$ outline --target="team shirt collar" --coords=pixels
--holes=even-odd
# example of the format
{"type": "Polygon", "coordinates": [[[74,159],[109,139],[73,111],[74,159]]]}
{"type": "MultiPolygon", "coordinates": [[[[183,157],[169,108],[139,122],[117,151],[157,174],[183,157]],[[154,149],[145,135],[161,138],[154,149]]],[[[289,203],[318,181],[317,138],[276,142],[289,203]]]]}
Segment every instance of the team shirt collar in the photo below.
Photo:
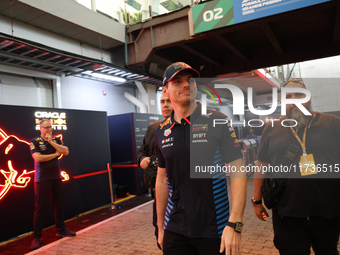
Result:
{"type": "MultiPolygon", "coordinates": [[[[191,121],[194,121],[197,117],[201,115],[201,105],[198,101],[197,104],[197,106],[193,113],[190,116],[183,118],[189,125],[191,125],[191,121]]],[[[176,123],[179,124],[181,123],[177,123],[174,118],[174,110],[172,110],[170,117],[170,130],[174,127],[176,123]]]]}

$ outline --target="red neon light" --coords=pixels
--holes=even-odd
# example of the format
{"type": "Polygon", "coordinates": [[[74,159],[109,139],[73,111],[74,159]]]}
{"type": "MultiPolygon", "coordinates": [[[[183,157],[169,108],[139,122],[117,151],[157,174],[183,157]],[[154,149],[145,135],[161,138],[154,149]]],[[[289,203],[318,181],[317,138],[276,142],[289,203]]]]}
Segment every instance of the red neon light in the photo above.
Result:
{"type": "Polygon", "coordinates": [[[112,165],[112,167],[138,167],[138,164],[126,164],[124,165],[112,165]]]}
{"type": "Polygon", "coordinates": [[[31,171],[27,172],[26,168],[19,177],[17,177],[18,173],[13,167],[11,162],[9,159],[8,164],[9,172],[5,172],[7,171],[1,169],[0,171],[6,179],[4,186],[0,184],[0,187],[4,187],[0,193],[0,200],[4,197],[12,186],[19,188],[25,188],[30,180],[31,180],[31,177],[23,177],[36,171],[31,171]]]}
{"type": "MultiPolygon", "coordinates": [[[[60,138],[61,142],[63,139],[63,138],[62,134],[57,135],[56,137],[60,138]]],[[[63,154],[61,154],[58,158],[59,161],[63,156],[63,154]]]]}
{"type": "MultiPolygon", "coordinates": [[[[12,160],[8,160],[7,164],[9,172],[2,169],[0,169],[0,174],[2,174],[5,178],[5,182],[4,184],[0,184],[0,200],[5,196],[10,189],[12,187],[21,188],[25,188],[28,184],[32,178],[28,176],[36,171],[35,170],[27,171],[25,168],[20,176],[18,173],[19,172],[15,170],[12,164],[12,160]]],[[[12,135],[7,135],[0,127],[0,146],[10,138],[12,137],[14,138],[18,141],[27,144],[29,147],[29,142],[20,139],[16,136],[12,135]]],[[[68,174],[64,171],[61,172],[62,180],[63,181],[67,181],[70,179],[68,174]]],[[[11,142],[6,148],[4,152],[6,156],[9,152],[14,146],[11,142]]],[[[62,135],[61,135],[56,136],[61,138],[59,139],[62,139],[62,135]]],[[[62,155],[58,158],[59,160],[62,156],[62,155]]]]}
{"type": "Polygon", "coordinates": [[[74,179],[77,179],[86,177],[90,176],[97,175],[108,172],[108,170],[102,170],[104,171],[99,171],[91,173],[81,175],[73,176],[74,179]]]}
{"type": "Polygon", "coordinates": [[[19,141],[27,144],[28,145],[30,144],[26,141],[20,139],[16,136],[12,135],[8,136],[0,127],[0,134],[3,138],[4,139],[1,143],[0,141],[0,145],[4,143],[8,138],[13,137],[19,141]]]}
{"type": "MultiPolygon", "coordinates": [[[[7,138],[7,134],[1,129],[0,130],[0,137],[1,135],[3,139],[6,139],[7,138]]],[[[2,144],[1,142],[0,144],[2,144]]]]}
{"type": "Polygon", "coordinates": [[[9,144],[5,150],[5,154],[7,155],[9,151],[13,146],[13,144],[9,144]]]}
{"type": "Polygon", "coordinates": [[[62,181],[68,181],[70,179],[68,174],[64,171],[61,171],[62,181]]]}

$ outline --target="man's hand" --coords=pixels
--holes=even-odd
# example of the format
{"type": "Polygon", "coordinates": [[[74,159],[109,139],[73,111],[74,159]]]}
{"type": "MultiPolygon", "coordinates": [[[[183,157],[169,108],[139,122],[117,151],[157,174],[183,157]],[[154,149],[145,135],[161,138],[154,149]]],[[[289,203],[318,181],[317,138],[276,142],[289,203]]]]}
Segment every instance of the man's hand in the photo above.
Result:
{"type": "Polygon", "coordinates": [[[145,170],[148,166],[150,163],[150,157],[147,157],[143,158],[143,159],[140,163],[141,168],[145,170]]]}
{"type": "Polygon", "coordinates": [[[266,209],[263,204],[259,204],[261,205],[253,205],[254,209],[254,211],[256,215],[259,219],[263,221],[267,221],[267,217],[269,217],[269,215],[266,209]]]}
{"type": "Polygon", "coordinates": [[[164,232],[164,228],[158,228],[158,241],[157,239],[159,246],[160,244],[160,246],[163,251],[163,246],[164,232]]]}
{"type": "Polygon", "coordinates": [[[52,142],[52,135],[49,133],[47,133],[45,137],[46,137],[47,142],[51,144],[52,142]]]}
{"type": "Polygon", "coordinates": [[[226,225],[223,231],[221,239],[220,252],[221,254],[225,249],[225,254],[228,255],[241,255],[241,234],[236,232],[235,231],[234,229],[226,225]]]}

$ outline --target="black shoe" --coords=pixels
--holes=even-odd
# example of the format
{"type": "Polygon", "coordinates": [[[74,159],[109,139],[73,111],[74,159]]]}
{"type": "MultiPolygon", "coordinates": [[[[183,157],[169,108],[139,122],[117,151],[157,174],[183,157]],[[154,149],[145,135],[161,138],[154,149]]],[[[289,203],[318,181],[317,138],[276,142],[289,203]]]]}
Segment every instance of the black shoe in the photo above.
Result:
{"type": "Polygon", "coordinates": [[[72,237],[76,236],[76,233],[69,230],[65,228],[66,229],[61,230],[63,231],[57,231],[59,232],[55,235],[60,238],[63,237],[72,237]]]}
{"type": "Polygon", "coordinates": [[[32,241],[31,248],[33,250],[35,250],[41,247],[40,240],[40,238],[36,238],[32,241]]]}

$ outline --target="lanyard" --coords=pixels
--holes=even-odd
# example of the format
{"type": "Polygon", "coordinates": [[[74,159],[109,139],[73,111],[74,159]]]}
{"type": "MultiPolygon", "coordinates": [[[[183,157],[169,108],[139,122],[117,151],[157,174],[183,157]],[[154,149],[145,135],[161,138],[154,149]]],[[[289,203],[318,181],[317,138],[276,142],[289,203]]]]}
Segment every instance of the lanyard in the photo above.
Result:
{"type": "MultiPolygon", "coordinates": [[[[305,146],[306,139],[306,135],[308,123],[307,123],[305,127],[303,136],[303,140],[302,142],[295,130],[291,127],[290,128],[293,134],[296,138],[300,144],[302,148],[303,152],[303,156],[307,156],[306,149],[306,144],[305,146]]],[[[315,114],[313,114],[313,117],[310,122],[311,124],[315,116],[315,114]]]]}

